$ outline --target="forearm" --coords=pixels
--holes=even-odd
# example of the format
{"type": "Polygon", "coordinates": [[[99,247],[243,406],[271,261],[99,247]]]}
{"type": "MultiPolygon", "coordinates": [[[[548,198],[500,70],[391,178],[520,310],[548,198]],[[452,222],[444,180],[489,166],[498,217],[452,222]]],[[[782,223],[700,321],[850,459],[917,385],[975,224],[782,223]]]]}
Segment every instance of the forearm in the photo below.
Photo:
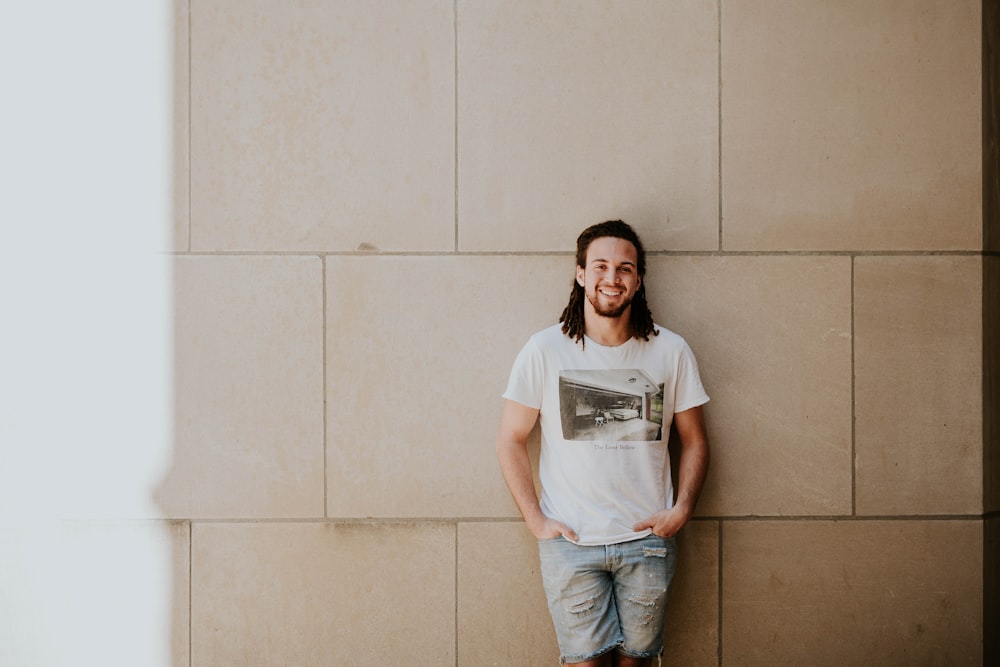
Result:
{"type": "Polygon", "coordinates": [[[706,479],[709,465],[709,450],[707,438],[700,438],[693,441],[682,443],[679,464],[677,498],[674,506],[682,510],[690,517],[693,513],[706,479]]]}
{"type": "Polygon", "coordinates": [[[534,530],[545,518],[541,511],[532,473],[530,459],[528,455],[526,443],[507,437],[499,436],[497,444],[497,455],[503,477],[516,505],[529,528],[534,530]]]}
{"type": "Polygon", "coordinates": [[[679,461],[677,497],[675,507],[684,514],[685,522],[693,513],[706,478],[709,465],[709,443],[704,421],[703,408],[697,407],[676,414],[674,420],[681,449],[679,461]]]}

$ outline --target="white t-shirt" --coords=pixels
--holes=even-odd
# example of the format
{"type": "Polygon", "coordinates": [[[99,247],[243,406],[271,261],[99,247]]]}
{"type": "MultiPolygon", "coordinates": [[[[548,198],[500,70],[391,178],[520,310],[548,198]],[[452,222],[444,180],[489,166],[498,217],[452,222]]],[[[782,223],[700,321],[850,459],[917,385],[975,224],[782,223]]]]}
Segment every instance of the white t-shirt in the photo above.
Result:
{"type": "Polygon", "coordinates": [[[631,527],[655,513],[673,506],[673,490],[666,442],[674,414],[706,403],[710,399],[704,391],[693,354],[683,338],[661,327],[646,341],[632,338],[620,346],[607,347],[585,337],[585,348],[563,333],[559,324],[532,335],[515,360],[504,397],[540,411],[541,436],[540,475],[542,490],[540,505],[545,516],[562,522],[578,533],[580,545],[605,545],[639,539],[652,531],[634,532],[631,527]]]}

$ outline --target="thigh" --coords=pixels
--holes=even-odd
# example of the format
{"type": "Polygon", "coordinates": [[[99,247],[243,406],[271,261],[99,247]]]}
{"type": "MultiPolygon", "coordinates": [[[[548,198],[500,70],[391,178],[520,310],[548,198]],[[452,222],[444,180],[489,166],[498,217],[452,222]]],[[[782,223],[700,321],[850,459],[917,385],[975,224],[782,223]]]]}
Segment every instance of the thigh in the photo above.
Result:
{"type": "Polygon", "coordinates": [[[539,541],[539,549],[542,579],[563,662],[583,662],[604,654],[622,643],[614,597],[612,576],[609,571],[604,547],[582,547],[561,538],[539,541]]]}
{"type": "Polygon", "coordinates": [[[676,566],[676,543],[674,539],[651,536],[621,545],[623,552],[620,566],[615,570],[614,589],[624,642],[620,651],[628,656],[646,658],[661,655],[663,647],[663,634],[668,592],[676,566]]]}

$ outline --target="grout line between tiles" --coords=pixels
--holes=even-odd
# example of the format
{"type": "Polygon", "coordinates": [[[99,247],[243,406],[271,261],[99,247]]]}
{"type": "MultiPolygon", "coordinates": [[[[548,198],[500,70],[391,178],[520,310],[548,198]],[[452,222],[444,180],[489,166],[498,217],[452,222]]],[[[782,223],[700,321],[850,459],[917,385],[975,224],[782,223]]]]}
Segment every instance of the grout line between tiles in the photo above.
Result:
{"type": "Polygon", "coordinates": [[[851,487],[851,506],[852,516],[857,516],[857,462],[856,387],[856,320],[855,316],[856,304],[855,276],[856,258],[852,257],[850,271],[850,325],[851,329],[850,348],[851,388],[850,393],[851,399],[850,403],[851,409],[851,450],[850,465],[851,487]]]}

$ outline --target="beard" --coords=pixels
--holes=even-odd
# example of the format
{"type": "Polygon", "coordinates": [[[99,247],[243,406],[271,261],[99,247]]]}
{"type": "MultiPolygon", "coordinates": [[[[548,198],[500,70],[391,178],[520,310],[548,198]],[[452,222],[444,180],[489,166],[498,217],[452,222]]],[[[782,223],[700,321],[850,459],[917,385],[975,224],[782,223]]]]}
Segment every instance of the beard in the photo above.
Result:
{"type": "Polygon", "coordinates": [[[621,317],[630,306],[634,297],[634,293],[617,305],[612,307],[607,307],[601,304],[599,295],[596,291],[584,295],[593,307],[596,314],[602,317],[614,319],[621,317]]]}

